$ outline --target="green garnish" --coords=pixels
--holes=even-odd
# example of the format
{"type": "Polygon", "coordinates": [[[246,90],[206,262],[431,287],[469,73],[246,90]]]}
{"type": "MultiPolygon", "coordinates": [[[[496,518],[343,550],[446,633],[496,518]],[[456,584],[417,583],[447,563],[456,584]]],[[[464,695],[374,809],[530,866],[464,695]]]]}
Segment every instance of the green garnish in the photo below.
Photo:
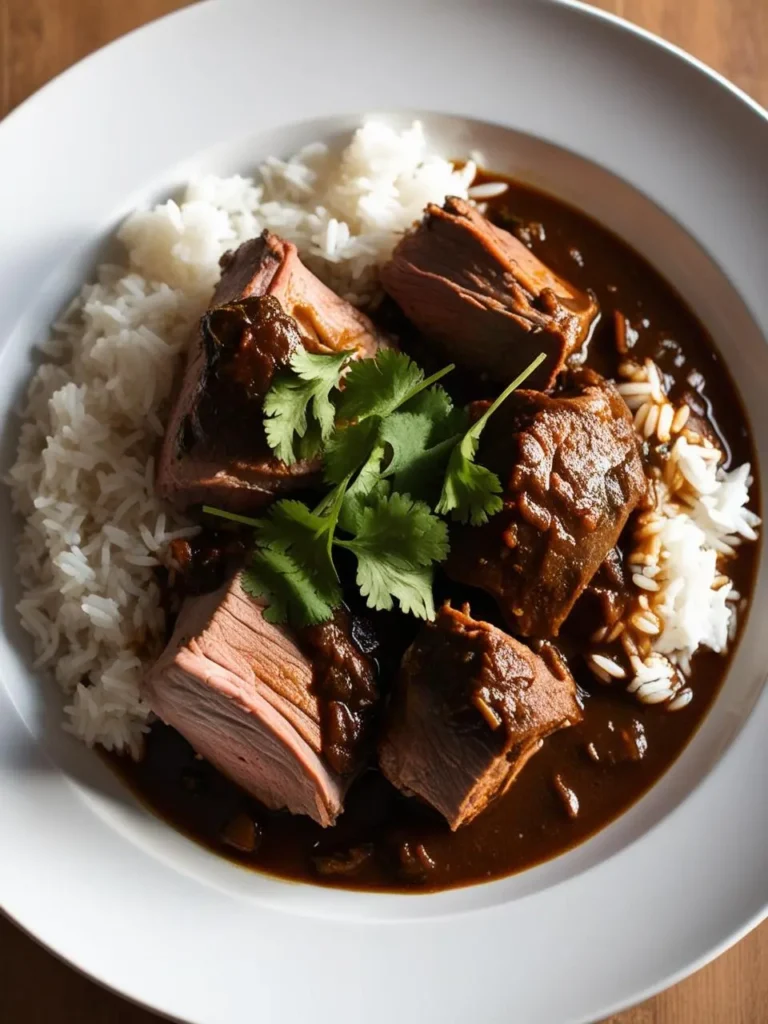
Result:
{"type": "Polygon", "coordinates": [[[455,408],[450,397],[437,382],[454,368],[450,365],[428,379],[408,356],[393,350],[384,350],[374,358],[349,363],[349,354],[313,355],[300,350],[276,379],[265,400],[265,431],[270,448],[288,465],[300,457],[323,454],[328,492],[314,509],[297,500],[277,501],[263,518],[254,519],[204,505],[204,512],[254,527],[254,549],[241,581],[246,593],[268,601],[267,621],[304,626],[326,621],[343,601],[333,551],[344,548],[357,559],[356,583],[371,608],[389,610],[397,602],[403,611],[429,620],[435,616],[432,583],[434,566],[448,557],[448,525],[439,517],[450,513],[455,520],[480,525],[501,508],[502,485],[495,473],[475,463],[480,436],[491,415],[546,357],[542,354],[504,391],[476,423],[468,427],[467,411],[455,408]]]}
{"type": "Polygon", "coordinates": [[[319,453],[323,442],[327,441],[333,430],[336,412],[329,393],[337,387],[345,366],[351,357],[348,352],[331,355],[310,354],[301,347],[292,356],[289,369],[278,374],[264,400],[264,426],[268,443],[279,459],[287,465],[293,464],[299,456],[306,458],[319,453]],[[294,450],[294,437],[309,442],[299,454],[294,450]]]}
{"type": "Polygon", "coordinates": [[[480,526],[503,507],[501,498],[502,486],[498,476],[487,468],[475,463],[480,437],[489,419],[507,398],[546,358],[542,352],[499,396],[486,411],[469,429],[451,451],[442,491],[435,510],[441,514],[451,514],[455,520],[480,526]]]}

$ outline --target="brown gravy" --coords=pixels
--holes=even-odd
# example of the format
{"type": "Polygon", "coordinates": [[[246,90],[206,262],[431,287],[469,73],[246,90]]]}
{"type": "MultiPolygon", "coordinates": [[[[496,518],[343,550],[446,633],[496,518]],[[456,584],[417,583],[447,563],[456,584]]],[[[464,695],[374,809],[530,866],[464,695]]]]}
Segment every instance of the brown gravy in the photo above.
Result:
{"type": "MultiPolygon", "coordinates": [[[[110,758],[137,795],[167,821],[210,849],[243,865],[289,879],[361,889],[424,891],[459,886],[507,875],[568,850],[619,816],[658,780],[685,747],[713,701],[728,666],[728,658],[705,651],[695,656],[692,677],[694,701],[678,713],[640,704],[620,688],[600,685],[584,666],[577,637],[566,635],[563,647],[575,677],[585,693],[585,721],[552,735],[506,794],[470,824],[454,834],[432,810],[396,792],[375,769],[368,770],[354,785],[338,825],[326,831],[308,819],[266,811],[200,759],[175,731],[157,722],[152,728],[142,762],[110,758]],[[228,825],[255,821],[246,834],[255,841],[253,852],[241,852],[221,838],[228,825]],[[360,862],[353,873],[319,873],[329,855],[350,856],[360,862]],[[627,738],[642,731],[648,747],[640,760],[629,759],[627,738]],[[555,777],[578,797],[577,816],[569,816],[555,777]],[[590,743],[603,753],[599,762],[589,756],[590,743]]],[[[547,265],[580,288],[594,290],[603,314],[589,345],[588,364],[607,376],[615,376],[618,359],[614,339],[614,309],[625,315],[636,337],[632,357],[651,356],[674,382],[673,394],[692,388],[700,393],[700,410],[723,443],[728,464],[756,463],[739,396],[708,334],[681,299],[643,259],[606,229],[558,200],[512,182],[507,193],[489,204],[490,217],[519,235],[547,265]]],[[[414,632],[414,624],[401,617],[383,623],[386,638],[381,670],[381,689],[387,692],[393,670],[414,632]]],[[[751,592],[759,545],[744,545],[728,570],[743,596],[751,592]]],[[[471,593],[474,616],[498,621],[490,601],[471,593]]],[[[438,589],[459,599],[469,596],[454,586],[438,583],[438,589]]]]}

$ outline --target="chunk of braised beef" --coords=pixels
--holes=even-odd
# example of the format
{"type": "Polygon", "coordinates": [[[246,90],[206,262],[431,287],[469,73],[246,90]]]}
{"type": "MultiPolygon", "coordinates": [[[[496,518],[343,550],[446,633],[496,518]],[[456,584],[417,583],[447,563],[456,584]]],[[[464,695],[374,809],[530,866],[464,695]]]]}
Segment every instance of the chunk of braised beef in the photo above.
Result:
{"type": "Polygon", "coordinates": [[[513,393],[487,425],[480,446],[480,461],[499,474],[503,484],[503,509],[482,526],[454,528],[446,571],[456,581],[484,589],[495,598],[510,630],[527,637],[555,637],[577,600],[617,542],[632,510],[644,499],[647,484],[630,412],[615,388],[592,370],[582,369],[567,374],[565,390],[553,396],[529,390],[513,393]]]}
{"type": "Polygon", "coordinates": [[[383,286],[408,317],[444,356],[496,381],[509,382],[543,351],[547,358],[530,378],[529,387],[551,387],[569,357],[581,348],[599,311],[594,297],[580,291],[544,265],[518,238],[493,224],[467,201],[449,196],[442,207],[429,203],[420,226],[404,237],[380,272],[383,286]]]}
{"type": "Polygon", "coordinates": [[[472,619],[466,606],[461,612],[446,605],[441,608],[434,622],[424,625],[404,657],[391,702],[387,724],[378,748],[381,771],[401,792],[419,797],[442,814],[454,830],[472,820],[511,785],[530,758],[538,752],[548,734],[579,721],[582,716],[574,682],[562,659],[549,648],[540,656],[489,623],[472,619]]]}
{"type": "Polygon", "coordinates": [[[300,458],[289,466],[276,458],[266,442],[263,426],[263,399],[277,372],[288,364],[293,353],[301,346],[316,354],[349,351],[353,358],[373,355],[380,345],[389,343],[364,314],[332,292],[304,266],[294,245],[266,231],[260,238],[252,239],[221,259],[222,275],[196,337],[192,341],[158,461],[157,489],[160,496],[184,508],[205,502],[238,512],[258,510],[277,496],[309,487],[320,481],[320,460],[300,458]]]}
{"type": "Polygon", "coordinates": [[[325,828],[332,824],[341,813],[352,774],[342,776],[334,770],[324,748],[323,721],[325,701],[316,692],[313,664],[291,631],[266,621],[263,604],[247,595],[238,574],[214,592],[185,599],[167,647],[143,679],[142,694],[156,716],[184,736],[191,747],[230,780],[272,810],[288,809],[291,813],[308,815],[325,828]]]}
{"type": "Polygon", "coordinates": [[[575,629],[586,629],[590,634],[602,627],[612,627],[622,619],[632,597],[630,585],[621,553],[615,546],[608,553],[605,559],[577,602],[571,617],[576,620],[574,624],[575,629]]]}

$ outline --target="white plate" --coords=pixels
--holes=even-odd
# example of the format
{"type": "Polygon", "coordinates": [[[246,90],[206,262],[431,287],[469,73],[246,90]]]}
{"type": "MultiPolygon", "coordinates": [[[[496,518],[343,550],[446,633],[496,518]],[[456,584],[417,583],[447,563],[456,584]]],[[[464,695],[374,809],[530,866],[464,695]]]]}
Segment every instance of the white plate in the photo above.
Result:
{"type": "MultiPolygon", "coordinates": [[[[194,169],[243,170],[269,152],[288,152],[300,142],[350,129],[363,113],[419,111],[450,154],[477,144],[500,170],[509,170],[576,203],[625,237],[674,283],[711,329],[744,395],[768,480],[768,259],[768,123],[765,113],[721,79],[663,43],[587,8],[553,2],[338,2],[244,3],[219,1],[190,7],[99,52],[45,88],[0,125],[0,410],[7,466],[16,429],[10,412],[31,369],[31,345],[89,272],[98,247],[129,208],[165,193],[194,169]]],[[[502,1021],[554,1023],[593,1020],[669,984],[723,949],[761,919],[768,899],[767,694],[759,698],[768,657],[768,632],[754,613],[725,687],[703,728],[662,782],[627,815],[577,850],[517,877],[432,897],[356,894],[288,884],[239,869],[197,847],[136,806],[98,760],[59,732],[54,694],[29,672],[27,646],[16,627],[9,512],[4,506],[1,572],[5,633],[0,642],[0,896],[9,915],[53,950],[106,985],[171,1016],[199,1024],[251,1019],[289,1024],[502,1021]]],[[[763,563],[755,601],[764,608],[768,577],[763,563]]]]}

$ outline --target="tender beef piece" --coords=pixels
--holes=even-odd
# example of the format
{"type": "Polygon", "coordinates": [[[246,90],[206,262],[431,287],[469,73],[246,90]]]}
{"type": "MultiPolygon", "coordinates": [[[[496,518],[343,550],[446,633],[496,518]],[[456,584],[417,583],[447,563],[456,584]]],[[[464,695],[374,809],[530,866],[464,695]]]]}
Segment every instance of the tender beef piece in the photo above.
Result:
{"type": "Polygon", "coordinates": [[[529,387],[550,388],[568,355],[576,351],[586,339],[598,311],[594,298],[579,291],[547,268],[522,242],[506,231],[495,226],[466,201],[449,197],[442,208],[430,203],[420,227],[402,239],[380,275],[385,289],[422,333],[444,349],[446,357],[507,384],[543,350],[548,358],[529,379],[529,387]]]}
{"type": "Polygon", "coordinates": [[[515,392],[489,422],[481,441],[479,460],[497,472],[504,483],[503,510],[481,527],[457,528],[453,533],[447,571],[454,580],[486,590],[495,597],[510,629],[524,636],[555,637],[578,598],[617,541],[630,513],[645,496],[646,483],[631,415],[615,388],[592,370],[584,369],[570,373],[564,392],[554,397],[531,391],[515,392]]]}
{"type": "Polygon", "coordinates": [[[379,765],[389,780],[405,793],[417,795],[437,809],[455,830],[473,819],[510,786],[531,756],[539,750],[546,736],[581,719],[575,684],[563,661],[547,646],[540,656],[489,623],[473,620],[467,608],[460,612],[446,605],[440,610],[434,623],[425,625],[405,655],[393,695],[387,727],[379,747],[379,765]]]}
{"type": "MultiPolygon", "coordinates": [[[[333,769],[334,751],[327,755],[324,734],[325,697],[317,691],[313,664],[288,630],[266,622],[261,605],[245,594],[237,576],[216,592],[188,599],[183,606],[173,635],[166,649],[144,680],[143,693],[155,714],[182,734],[200,755],[268,807],[308,815],[324,827],[332,824],[342,809],[343,798],[356,769],[361,766],[365,751],[359,742],[346,736],[345,775],[333,769]]],[[[362,676],[370,703],[374,700],[373,667],[362,656],[353,661],[347,651],[347,662],[338,669],[339,675],[362,676]]],[[[349,692],[356,692],[360,680],[352,678],[346,682],[349,692]]]]}
{"type": "Polygon", "coordinates": [[[263,428],[262,402],[276,371],[286,366],[299,345],[317,354],[349,350],[361,357],[371,356],[384,341],[367,317],[329,290],[302,264],[293,245],[267,232],[221,257],[222,276],[193,345],[165,435],[158,466],[157,493],[183,507],[205,502],[236,511],[255,510],[277,496],[318,482],[319,463],[301,460],[289,467],[276,459],[267,444],[263,428]]]}

